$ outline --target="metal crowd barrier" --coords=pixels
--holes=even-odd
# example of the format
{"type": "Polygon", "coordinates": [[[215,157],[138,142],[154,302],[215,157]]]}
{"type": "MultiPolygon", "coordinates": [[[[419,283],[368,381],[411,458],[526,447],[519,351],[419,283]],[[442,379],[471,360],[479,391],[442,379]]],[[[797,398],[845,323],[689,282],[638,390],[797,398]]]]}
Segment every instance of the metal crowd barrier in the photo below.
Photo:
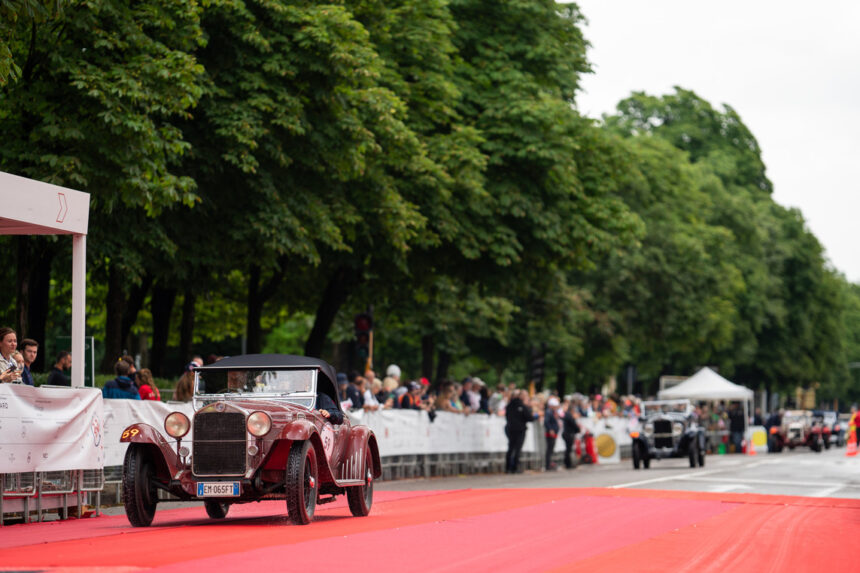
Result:
{"type": "Polygon", "coordinates": [[[69,496],[74,494],[75,498],[73,505],[76,509],[76,516],[82,516],[90,492],[95,494],[95,511],[98,516],[99,512],[101,492],[104,486],[104,472],[100,469],[95,470],[70,470],[0,474],[0,483],[2,491],[0,498],[0,526],[4,525],[6,520],[20,516],[26,524],[31,522],[31,512],[36,511],[37,522],[42,522],[46,511],[56,510],[60,520],[68,519],[70,503],[69,496]]]}

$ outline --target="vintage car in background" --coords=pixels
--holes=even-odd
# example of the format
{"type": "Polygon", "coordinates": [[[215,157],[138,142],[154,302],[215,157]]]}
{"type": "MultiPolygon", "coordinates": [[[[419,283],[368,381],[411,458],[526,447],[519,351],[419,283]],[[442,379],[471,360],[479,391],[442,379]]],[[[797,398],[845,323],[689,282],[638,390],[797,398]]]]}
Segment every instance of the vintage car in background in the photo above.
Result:
{"type": "Polygon", "coordinates": [[[642,410],[640,418],[640,429],[630,433],[632,440],[632,456],[634,469],[639,469],[641,464],[647,470],[652,459],[688,457],[690,467],[704,466],[707,447],[707,437],[703,428],[698,425],[694,413],[693,407],[689,400],[664,400],[642,402],[642,410]]]}
{"type": "Polygon", "coordinates": [[[820,411],[823,423],[829,430],[829,438],[825,443],[825,448],[832,446],[841,447],[845,445],[845,430],[848,423],[841,423],[838,412],[834,411],[820,411]]]}
{"type": "Polygon", "coordinates": [[[342,415],[336,391],[336,372],[332,366],[318,359],[288,355],[247,355],[227,358],[195,370],[194,412],[192,419],[177,411],[166,416],[163,430],[140,422],[127,427],[120,440],[129,444],[123,467],[122,497],[130,524],[139,527],[151,525],[158,501],[158,490],[167,491],[183,501],[203,501],[208,515],[213,519],[225,518],[232,504],[284,498],[289,519],[298,525],[311,522],[317,505],[334,501],[337,495],[346,494],[352,516],[367,516],[373,501],[373,481],[382,475],[376,436],[365,426],[353,426],[345,415],[341,424],[332,424],[318,409],[321,399],[342,415]]]}
{"type": "Polygon", "coordinates": [[[785,448],[792,450],[796,447],[809,447],[816,452],[820,452],[825,446],[825,437],[829,441],[829,429],[824,426],[821,416],[813,416],[813,412],[806,410],[787,410],[782,415],[781,426],[770,427],[768,439],[768,452],[778,453],[785,448]]]}

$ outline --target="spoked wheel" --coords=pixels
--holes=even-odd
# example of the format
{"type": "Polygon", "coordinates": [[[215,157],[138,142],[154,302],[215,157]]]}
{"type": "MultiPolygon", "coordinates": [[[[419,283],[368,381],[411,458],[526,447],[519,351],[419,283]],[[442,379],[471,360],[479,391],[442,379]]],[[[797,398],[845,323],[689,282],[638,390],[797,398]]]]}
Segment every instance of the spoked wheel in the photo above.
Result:
{"type": "Polygon", "coordinates": [[[349,487],[347,490],[347,497],[350,510],[353,516],[367,516],[371,509],[373,498],[373,458],[369,448],[366,449],[365,470],[365,483],[361,486],[349,487]]]}
{"type": "Polygon", "coordinates": [[[145,527],[152,524],[158,499],[153,480],[155,473],[155,463],[152,455],[144,445],[132,443],[127,450],[123,468],[122,497],[128,519],[131,525],[135,527],[145,527]]]}
{"type": "Polygon", "coordinates": [[[303,525],[308,524],[313,518],[317,499],[318,485],[318,473],[316,452],[311,443],[307,440],[294,442],[291,448],[287,465],[286,488],[286,496],[289,518],[293,523],[303,525]]]}
{"type": "Polygon", "coordinates": [[[213,500],[205,500],[204,505],[208,516],[213,519],[222,519],[226,517],[229,510],[230,504],[213,500]]]}

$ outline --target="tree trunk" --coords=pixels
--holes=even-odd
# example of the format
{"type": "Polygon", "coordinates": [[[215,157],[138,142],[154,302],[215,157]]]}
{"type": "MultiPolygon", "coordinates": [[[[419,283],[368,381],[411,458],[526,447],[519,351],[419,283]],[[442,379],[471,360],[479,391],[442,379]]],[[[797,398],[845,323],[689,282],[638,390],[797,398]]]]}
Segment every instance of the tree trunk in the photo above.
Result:
{"type": "Polygon", "coordinates": [[[422,377],[428,378],[428,381],[433,379],[433,371],[434,353],[435,349],[433,335],[422,335],[421,344],[422,354],[421,371],[422,377]]]}
{"type": "Polygon", "coordinates": [[[441,385],[448,377],[448,372],[451,360],[451,355],[445,351],[440,351],[438,357],[438,363],[436,377],[434,384],[434,389],[438,390],[441,385]]]}
{"type": "Polygon", "coordinates": [[[196,294],[189,288],[184,292],[184,297],[180,330],[180,354],[184,361],[189,362],[193,356],[193,338],[195,315],[196,294]]]}
{"type": "Polygon", "coordinates": [[[29,337],[28,329],[29,323],[28,311],[30,306],[30,286],[32,270],[32,249],[31,245],[32,239],[28,236],[16,236],[17,252],[16,309],[15,327],[17,334],[18,340],[29,337]]]}
{"type": "Polygon", "coordinates": [[[317,309],[314,324],[305,345],[305,355],[313,357],[321,357],[327,335],[339,310],[348,298],[350,287],[356,284],[358,278],[353,276],[351,269],[344,267],[340,267],[334,272],[325,288],[322,299],[317,309]]]}
{"type": "Polygon", "coordinates": [[[567,374],[564,370],[559,370],[556,374],[556,390],[559,397],[565,396],[566,392],[566,382],[567,374]]]}
{"type": "Polygon", "coordinates": [[[150,365],[153,375],[160,377],[165,376],[165,369],[164,360],[166,356],[167,343],[169,335],[170,321],[171,315],[177,292],[175,288],[167,288],[156,285],[152,288],[151,306],[153,329],[153,336],[150,355],[150,365]]]}
{"type": "Polygon", "coordinates": [[[259,266],[253,264],[249,270],[249,278],[247,308],[246,342],[247,353],[258,353],[262,351],[262,328],[261,321],[264,304],[275,294],[285,275],[285,260],[281,259],[280,267],[265,284],[261,286],[261,270],[259,266]]]}
{"type": "Polygon", "coordinates": [[[108,291],[106,299],[105,352],[100,368],[102,373],[113,373],[114,364],[121,354],[123,341],[121,335],[122,320],[125,303],[123,278],[120,273],[115,267],[111,266],[108,271],[108,291]]]}
{"type": "Polygon", "coordinates": [[[36,372],[41,372],[46,370],[45,366],[49,359],[45,354],[47,329],[46,327],[50,305],[50,287],[52,264],[57,251],[51,249],[46,249],[43,255],[39,258],[31,278],[30,299],[30,308],[28,313],[29,325],[27,330],[29,338],[36,340],[40,346],[40,350],[31,368],[36,372]]]}
{"type": "Polygon", "coordinates": [[[141,278],[140,284],[134,285],[131,289],[125,308],[122,319],[121,334],[121,340],[124,348],[128,348],[136,346],[130,338],[130,332],[136,321],[140,311],[143,307],[147,295],[153,282],[152,276],[148,274],[141,278]]]}

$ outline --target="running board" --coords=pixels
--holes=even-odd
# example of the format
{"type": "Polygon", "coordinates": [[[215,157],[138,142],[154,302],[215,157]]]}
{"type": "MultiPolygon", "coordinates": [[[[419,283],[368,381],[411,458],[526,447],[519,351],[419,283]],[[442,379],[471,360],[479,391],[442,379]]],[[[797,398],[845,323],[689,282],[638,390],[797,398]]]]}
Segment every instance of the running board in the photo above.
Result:
{"type": "Polygon", "coordinates": [[[338,480],[337,485],[338,485],[342,487],[348,486],[352,486],[365,485],[365,481],[363,480],[338,480]]]}

